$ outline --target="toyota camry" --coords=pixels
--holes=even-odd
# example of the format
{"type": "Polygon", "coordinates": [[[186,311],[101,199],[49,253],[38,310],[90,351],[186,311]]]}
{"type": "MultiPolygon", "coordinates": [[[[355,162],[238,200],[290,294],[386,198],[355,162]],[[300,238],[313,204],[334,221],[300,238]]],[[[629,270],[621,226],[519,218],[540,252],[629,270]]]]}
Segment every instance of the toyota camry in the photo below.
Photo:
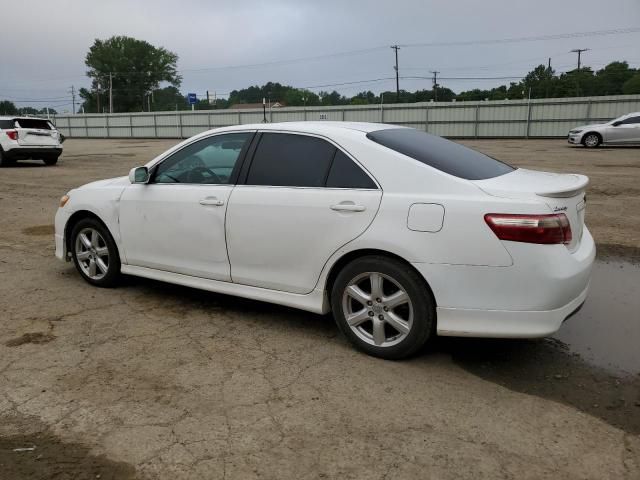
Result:
{"type": "Polygon", "coordinates": [[[414,129],[382,124],[331,122],[296,122],[276,124],[242,125],[211,130],[188,139],[122,177],[94,182],[74,189],[62,197],[55,221],[56,257],[74,263],[81,276],[93,286],[114,286],[122,273],[294,307],[316,313],[332,312],[340,330],[357,348],[376,356],[395,360],[415,353],[433,335],[492,337],[543,337],[554,333],[585,301],[595,254],[594,240],[584,224],[586,176],[519,169],[453,142],[414,129]]]}

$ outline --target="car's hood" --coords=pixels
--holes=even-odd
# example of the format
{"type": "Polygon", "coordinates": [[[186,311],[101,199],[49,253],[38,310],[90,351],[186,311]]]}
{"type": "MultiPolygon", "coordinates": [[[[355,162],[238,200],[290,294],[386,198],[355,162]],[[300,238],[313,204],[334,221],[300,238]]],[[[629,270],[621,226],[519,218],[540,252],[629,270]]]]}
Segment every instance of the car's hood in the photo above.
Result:
{"type": "Polygon", "coordinates": [[[603,128],[608,126],[608,124],[592,124],[588,125],[584,125],[575,127],[570,130],[587,130],[598,129],[603,128]]]}
{"type": "Polygon", "coordinates": [[[122,176],[124,177],[119,177],[108,179],[100,180],[88,183],[77,188],[79,190],[83,189],[96,188],[101,188],[109,186],[110,187],[117,186],[115,187],[128,185],[130,182],[128,176],[122,176]]]}

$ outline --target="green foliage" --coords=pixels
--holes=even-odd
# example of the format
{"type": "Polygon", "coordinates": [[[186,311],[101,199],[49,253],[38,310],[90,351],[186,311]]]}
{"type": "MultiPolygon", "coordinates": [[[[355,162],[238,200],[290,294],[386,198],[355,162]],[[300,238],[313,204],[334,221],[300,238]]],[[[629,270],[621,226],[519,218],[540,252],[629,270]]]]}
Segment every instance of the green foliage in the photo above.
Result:
{"type": "Polygon", "coordinates": [[[14,103],[10,101],[6,100],[2,100],[4,101],[0,101],[0,114],[3,115],[17,115],[18,111],[14,103]]]}
{"type": "Polygon", "coordinates": [[[113,103],[115,112],[131,112],[148,110],[147,94],[158,89],[161,83],[165,82],[178,88],[182,79],[177,72],[177,55],[161,47],[156,47],[144,41],[124,36],[115,36],[105,40],[96,39],[86,55],[85,63],[89,69],[86,74],[92,79],[91,90],[80,89],[79,95],[84,101],[85,113],[108,110],[109,75],[112,77],[113,103]]]}
{"type": "Polygon", "coordinates": [[[625,82],[623,86],[622,90],[624,94],[640,94],[640,73],[636,73],[636,74],[625,82]]]}

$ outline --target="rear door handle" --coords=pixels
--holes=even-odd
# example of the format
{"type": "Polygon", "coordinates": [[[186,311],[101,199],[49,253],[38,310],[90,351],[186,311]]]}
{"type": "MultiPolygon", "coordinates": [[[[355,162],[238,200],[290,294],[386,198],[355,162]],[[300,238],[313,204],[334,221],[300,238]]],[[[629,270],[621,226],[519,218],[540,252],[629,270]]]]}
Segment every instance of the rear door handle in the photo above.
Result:
{"type": "Polygon", "coordinates": [[[366,207],[362,205],[358,205],[351,202],[342,202],[342,203],[331,205],[331,209],[335,211],[359,212],[362,212],[366,210],[366,207]]]}
{"type": "Polygon", "coordinates": [[[221,200],[220,200],[215,197],[206,197],[202,199],[198,202],[202,205],[209,206],[223,206],[225,201],[221,200]]]}

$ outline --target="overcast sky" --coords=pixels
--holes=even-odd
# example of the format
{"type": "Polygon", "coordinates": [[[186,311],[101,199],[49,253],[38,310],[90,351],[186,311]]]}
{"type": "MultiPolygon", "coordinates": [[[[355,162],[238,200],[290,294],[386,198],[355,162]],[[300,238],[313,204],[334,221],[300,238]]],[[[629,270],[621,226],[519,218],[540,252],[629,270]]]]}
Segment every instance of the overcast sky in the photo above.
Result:
{"type": "MultiPolygon", "coordinates": [[[[113,35],[128,35],[178,53],[183,92],[215,92],[221,97],[232,90],[272,81],[302,87],[393,77],[393,44],[476,41],[573,33],[640,26],[640,0],[583,0],[579,1],[543,0],[528,3],[510,0],[404,0],[382,1],[346,0],[181,0],[30,0],[13,13],[24,13],[25,24],[15,15],[5,19],[0,30],[0,99],[10,99],[20,106],[58,105],[58,111],[70,110],[69,86],[88,87],[84,57],[95,38],[105,39],[113,35]],[[305,58],[383,47],[369,52],[276,65],[233,68],[226,67],[305,58]],[[39,99],[51,101],[26,102],[39,99]]],[[[402,47],[399,53],[400,75],[431,77],[430,70],[439,70],[442,77],[521,76],[550,57],[557,72],[574,68],[577,56],[568,52],[574,48],[591,48],[583,56],[583,63],[596,69],[613,60],[627,60],[634,67],[640,66],[640,33],[577,38],[455,46],[402,47]]],[[[393,79],[376,82],[321,88],[351,95],[363,90],[382,91],[396,88],[393,79]]],[[[439,83],[456,91],[497,86],[510,80],[444,80],[439,83]]],[[[430,79],[401,80],[402,89],[432,88],[430,79]]]]}

